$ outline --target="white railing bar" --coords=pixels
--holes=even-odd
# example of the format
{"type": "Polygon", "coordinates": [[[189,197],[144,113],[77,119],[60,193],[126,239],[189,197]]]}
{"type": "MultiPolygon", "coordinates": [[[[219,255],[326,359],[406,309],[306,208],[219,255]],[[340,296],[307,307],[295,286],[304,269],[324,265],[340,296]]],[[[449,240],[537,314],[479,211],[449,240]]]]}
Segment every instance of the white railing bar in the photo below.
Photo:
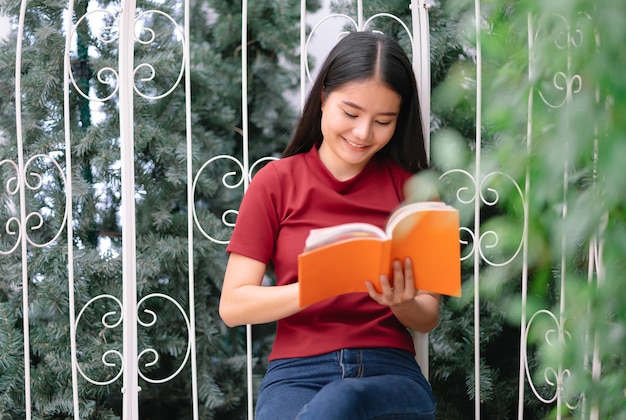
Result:
{"type": "Polygon", "coordinates": [[[16,114],[15,118],[18,160],[18,172],[17,177],[19,191],[20,209],[20,224],[19,228],[20,232],[19,236],[21,241],[22,293],[22,299],[24,346],[24,353],[23,357],[24,363],[25,405],[26,420],[31,420],[30,355],[30,344],[29,339],[30,335],[29,324],[29,297],[28,260],[26,232],[26,214],[25,177],[24,150],[22,130],[22,112],[21,73],[22,75],[21,62],[22,40],[24,36],[24,25],[27,1],[22,0],[21,4],[16,46],[15,91],[15,100],[16,114]]]}
{"type": "MultiPolygon", "coordinates": [[[[426,155],[428,160],[430,160],[430,53],[428,6],[424,0],[412,0],[409,6],[411,13],[411,23],[412,25],[411,36],[412,59],[414,72],[416,76],[423,136],[426,155]]],[[[416,353],[416,359],[425,377],[429,379],[429,357],[428,334],[413,331],[413,340],[416,353]]]]}
{"type": "MultiPolygon", "coordinates": [[[[475,179],[476,185],[475,189],[474,212],[474,227],[475,233],[474,238],[480,238],[480,213],[482,200],[480,191],[481,167],[481,146],[482,140],[481,135],[482,113],[482,65],[481,32],[480,24],[481,20],[481,15],[480,0],[475,0],[475,25],[476,47],[476,127],[475,134],[476,152],[475,179]]],[[[473,269],[474,275],[474,365],[475,401],[475,418],[480,420],[480,403],[481,399],[480,394],[480,290],[479,286],[480,274],[480,252],[474,252],[474,265],[473,269]]]]}
{"type": "Polygon", "coordinates": [[[306,70],[308,66],[307,60],[308,56],[308,45],[306,33],[306,0],[301,0],[300,7],[300,112],[304,108],[306,93],[306,85],[307,75],[306,70]]]}
{"type": "MultiPolygon", "coordinates": [[[[605,223],[608,218],[608,214],[598,232],[598,238],[593,240],[593,248],[595,252],[595,256],[593,260],[596,264],[596,288],[602,288],[604,283],[605,277],[603,256],[604,252],[604,245],[603,232],[606,226],[605,223]]],[[[592,352],[592,358],[591,373],[592,379],[595,383],[600,380],[602,365],[600,354],[600,348],[599,337],[597,331],[593,331],[594,337],[592,352]]],[[[590,414],[590,420],[599,420],[599,401],[596,397],[591,403],[590,414]]]]}
{"type": "Polygon", "coordinates": [[[429,17],[428,10],[431,6],[427,0],[412,0],[410,6],[412,21],[412,43],[413,65],[418,82],[418,94],[422,121],[424,141],[427,159],[430,160],[430,108],[431,86],[430,59],[430,50],[429,17]]]}
{"type": "Polygon", "coordinates": [[[186,134],[187,160],[186,164],[187,176],[187,183],[188,219],[187,223],[188,233],[188,268],[189,274],[188,289],[190,333],[189,331],[191,365],[192,399],[193,420],[199,420],[198,393],[196,345],[195,300],[194,246],[194,195],[193,170],[193,145],[191,109],[191,97],[190,46],[190,4],[189,0],[184,0],[184,48],[183,48],[185,72],[185,94],[186,134]]]}
{"type": "Polygon", "coordinates": [[[249,118],[248,111],[248,69],[247,71],[248,62],[247,45],[248,41],[247,28],[248,18],[247,14],[248,10],[248,0],[243,0],[242,5],[242,14],[241,51],[242,55],[241,59],[242,71],[242,119],[243,161],[244,175],[243,179],[244,185],[244,193],[247,189],[250,181],[247,175],[249,170],[249,157],[248,153],[249,139],[249,131],[248,122],[249,118]]]}
{"type": "MultiPolygon", "coordinates": [[[[560,275],[559,282],[559,312],[558,316],[559,340],[563,340],[561,336],[563,333],[565,317],[565,284],[567,265],[566,253],[567,243],[567,233],[564,228],[561,237],[560,275]]],[[[561,211],[561,219],[562,227],[566,227],[568,212],[568,205],[567,198],[569,178],[569,162],[567,150],[564,150],[563,171],[562,199],[563,203],[561,211]]],[[[561,359],[559,359],[557,374],[556,391],[556,420],[562,419],[563,403],[563,372],[564,368],[561,359]]],[[[570,147],[567,141],[563,146],[567,149],[570,147]]]]}
{"type": "MultiPolygon", "coordinates": [[[[247,80],[248,76],[247,67],[248,63],[247,48],[247,24],[248,0],[242,0],[242,7],[241,51],[242,83],[242,101],[241,105],[242,109],[243,171],[244,195],[247,190],[250,180],[248,175],[249,167],[248,147],[249,143],[248,110],[248,94],[247,96],[248,87],[247,80]]],[[[253,362],[252,351],[252,325],[246,324],[246,364],[248,419],[252,420],[254,414],[253,399],[253,375],[252,366],[253,362]]]]}
{"type": "MultiPolygon", "coordinates": [[[[527,357],[525,340],[527,324],[527,312],[528,278],[528,225],[529,213],[530,169],[527,165],[525,176],[525,196],[523,202],[525,216],[523,223],[523,249],[522,253],[523,257],[521,285],[521,305],[520,328],[519,369],[518,386],[518,419],[522,420],[524,412],[525,378],[525,361],[527,357]]],[[[532,86],[528,94],[527,111],[527,124],[526,129],[527,151],[530,155],[532,146],[532,131],[533,123],[532,112],[534,104],[534,90],[532,86]]],[[[530,12],[527,16],[528,48],[529,53],[528,68],[528,80],[532,81],[534,76],[533,65],[534,41],[532,19],[530,12]]]]}
{"type": "Polygon", "coordinates": [[[68,295],[70,338],[71,370],[74,419],[80,420],[80,412],[78,386],[78,367],[76,333],[74,282],[73,225],[72,202],[73,204],[71,134],[70,80],[71,72],[70,56],[71,48],[71,36],[73,29],[74,0],[69,0],[68,9],[66,15],[67,24],[64,63],[64,126],[66,169],[65,198],[67,223],[66,227],[67,231],[67,258],[68,280],[68,295]]]}
{"type": "Polygon", "coordinates": [[[120,73],[119,84],[120,153],[121,157],[121,222],[124,235],[122,243],[123,330],[123,419],[139,419],[138,400],[138,361],[137,324],[136,320],[137,312],[136,244],[134,152],[134,36],[136,5],[136,0],[125,0],[121,14],[119,33],[119,69],[120,73]]]}

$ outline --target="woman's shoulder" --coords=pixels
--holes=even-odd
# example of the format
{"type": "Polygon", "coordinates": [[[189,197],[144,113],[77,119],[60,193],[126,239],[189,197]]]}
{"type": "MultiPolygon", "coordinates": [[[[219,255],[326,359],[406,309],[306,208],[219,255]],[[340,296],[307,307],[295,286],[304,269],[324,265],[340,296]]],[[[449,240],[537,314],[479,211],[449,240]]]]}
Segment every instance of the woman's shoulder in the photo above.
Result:
{"type": "Polygon", "coordinates": [[[275,169],[283,171],[286,170],[291,170],[300,166],[305,159],[305,152],[297,154],[275,160],[271,162],[275,169]]]}
{"type": "Polygon", "coordinates": [[[294,174],[301,168],[304,158],[303,154],[300,154],[287,157],[271,159],[264,165],[254,173],[252,180],[263,180],[267,182],[272,181],[284,179],[286,176],[290,179],[294,178],[294,174]]]}
{"type": "Polygon", "coordinates": [[[259,172],[264,171],[271,170],[275,172],[282,173],[290,171],[300,166],[300,165],[304,159],[304,154],[298,154],[290,156],[279,158],[273,158],[260,169],[259,172]]]}

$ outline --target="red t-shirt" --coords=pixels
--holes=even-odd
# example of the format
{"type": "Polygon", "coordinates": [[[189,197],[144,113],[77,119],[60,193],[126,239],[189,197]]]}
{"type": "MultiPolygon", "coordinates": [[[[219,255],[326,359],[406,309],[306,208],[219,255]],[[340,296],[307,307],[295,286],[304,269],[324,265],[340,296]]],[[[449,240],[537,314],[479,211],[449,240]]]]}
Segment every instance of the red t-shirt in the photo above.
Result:
{"type": "MultiPolygon", "coordinates": [[[[395,209],[403,199],[402,187],[411,174],[386,159],[372,159],[358,175],[346,181],[338,181],[323,165],[314,146],[309,152],[270,162],[255,175],[242,201],[231,240],[227,248],[227,252],[240,254],[274,266],[278,286],[297,282],[297,255],[303,251],[305,239],[311,229],[351,222],[365,222],[383,227],[391,211],[395,209]]],[[[351,293],[331,298],[308,307],[296,314],[278,321],[275,341],[269,359],[310,356],[345,348],[391,347],[415,352],[410,333],[397,319],[389,308],[378,304],[365,293],[351,293]]]]}

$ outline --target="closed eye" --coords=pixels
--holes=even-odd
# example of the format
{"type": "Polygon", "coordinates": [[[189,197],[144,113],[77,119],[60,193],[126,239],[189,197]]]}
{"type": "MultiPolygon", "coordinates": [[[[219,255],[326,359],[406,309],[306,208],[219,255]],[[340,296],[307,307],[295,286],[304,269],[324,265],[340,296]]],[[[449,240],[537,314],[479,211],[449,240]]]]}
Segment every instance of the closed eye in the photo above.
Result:
{"type": "MultiPolygon", "coordinates": [[[[342,110],[347,117],[351,119],[359,118],[358,117],[358,115],[351,113],[344,109],[342,109],[342,110]]],[[[394,120],[387,121],[383,121],[378,120],[374,121],[379,125],[384,126],[390,125],[393,121],[394,120]]]]}

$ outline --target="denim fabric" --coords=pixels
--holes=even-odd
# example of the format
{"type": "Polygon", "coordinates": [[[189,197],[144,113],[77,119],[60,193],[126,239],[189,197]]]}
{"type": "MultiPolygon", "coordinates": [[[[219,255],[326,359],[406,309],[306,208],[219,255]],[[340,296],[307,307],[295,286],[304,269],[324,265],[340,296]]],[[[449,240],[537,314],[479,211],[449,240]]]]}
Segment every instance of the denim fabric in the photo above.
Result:
{"type": "Polygon", "coordinates": [[[313,419],[328,420],[387,419],[391,420],[410,419],[435,419],[435,404],[430,386],[424,377],[412,354],[401,350],[380,348],[376,349],[345,349],[311,357],[271,360],[261,386],[256,407],[256,420],[309,420],[313,419]]]}

